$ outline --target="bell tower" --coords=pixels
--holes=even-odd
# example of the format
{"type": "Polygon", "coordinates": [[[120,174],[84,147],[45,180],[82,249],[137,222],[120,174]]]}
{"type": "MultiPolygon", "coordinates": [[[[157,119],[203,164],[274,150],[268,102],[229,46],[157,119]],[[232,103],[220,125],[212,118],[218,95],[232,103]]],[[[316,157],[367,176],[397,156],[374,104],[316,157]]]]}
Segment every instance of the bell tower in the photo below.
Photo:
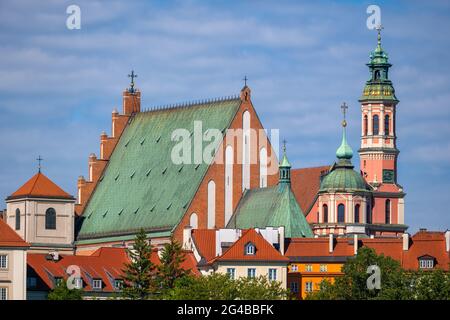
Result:
{"type": "Polygon", "coordinates": [[[362,128],[361,137],[361,146],[359,150],[361,174],[374,190],[374,199],[372,217],[372,223],[395,224],[404,224],[403,201],[404,194],[402,188],[397,182],[397,160],[399,152],[396,142],[396,110],[398,102],[392,82],[389,78],[389,70],[392,65],[388,61],[388,56],[381,45],[381,34],[382,26],[377,26],[378,42],[376,48],[370,55],[370,60],[368,64],[370,77],[367,81],[360,99],[362,128]]]}

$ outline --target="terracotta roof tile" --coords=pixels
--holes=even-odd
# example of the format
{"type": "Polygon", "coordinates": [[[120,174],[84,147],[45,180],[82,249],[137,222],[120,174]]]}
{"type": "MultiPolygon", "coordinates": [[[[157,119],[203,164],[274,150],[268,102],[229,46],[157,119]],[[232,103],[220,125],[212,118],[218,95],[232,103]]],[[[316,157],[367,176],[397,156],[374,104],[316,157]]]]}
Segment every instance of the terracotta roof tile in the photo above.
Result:
{"type": "Polygon", "coordinates": [[[307,215],[310,208],[313,203],[316,196],[319,190],[320,184],[320,179],[321,173],[329,170],[330,166],[318,166],[320,167],[315,167],[295,169],[291,169],[291,188],[304,214],[307,215]]]}
{"type": "Polygon", "coordinates": [[[12,199],[24,197],[34,197],[32,198],[41,197],[57,198],[68,199],[75,199],[71,195],[67,193],[43,174],[39,172],[30,179],[16,191],[7,198],[7,200],[12,199]]]}
{"type": "Polygon", "coordinates": [[[193,229],[192,232],[192,237],[195,245],[201,256],[207,261],[209,261],[216,257],[216,230],[212,229],[193,229]]]}
{"type": "Polygon", "coordinates": [[[6,222],[1,219],[0,220],[0,247],[29,247],[30,245],[21,238],[6,222]]]}

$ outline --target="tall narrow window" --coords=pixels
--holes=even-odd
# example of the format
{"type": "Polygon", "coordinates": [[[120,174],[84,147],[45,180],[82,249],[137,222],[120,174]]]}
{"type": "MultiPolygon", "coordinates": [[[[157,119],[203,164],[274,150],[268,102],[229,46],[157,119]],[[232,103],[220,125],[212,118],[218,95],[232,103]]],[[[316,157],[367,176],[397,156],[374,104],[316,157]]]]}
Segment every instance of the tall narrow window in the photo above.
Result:
{"type": "Polygon", "coordinates": [[[390,119],[389,115],[386,115],[384,119],[384,127],[385,133],[383,134],[388,135],[389,135],[390,131],[390,119]]]}
{"type": "Polygon", "coordinates": [[[364,117],[364,121],[363,125],[364,135],[367,136],[368,134],[368,117],[366,114],[364,117]]]}
{"type": "Polygon", "coordinates": [[[265,149],[264,147],[260,149],[260,188],[268,187],[267,186],[267,154],[266,147],[265,149]]]}
{"type": "Polygon", "coordinates": [[[374,115],[373,118],[373,135],[378,135],[379,133],[379,117],[378,115],[374,115]]]}
{"type": "Polygon", "coordinates": [[[360,221],[360,206],[361,205],[357,204],[355,206],[355,212],[354,221],[355,223],[359,223],[360,221]]]}
{"type": "Polygon", "coordinates": [[[390,224],[391,222],[391,202],[388,198],[385,202],[385,222],[386,224],[390,224]]]}
{"type": "Polygon", "coordinates": [[[366,223],[370,224],[371,222],[372,224],[372,218],[370,205],[368,204],[367,203],[366,212],[366,223]]]}
{"type": "Polygon", "coordinates": [[[234,155],[232,146],[228,145],[225,150],[225,227],[232,216],[233,210],[233,173],[234,155]]]}
{"type": "Polygon", "coordinates": [[[338,207],[338,223],[341,223],[345,222],[345,208],[344,204],[339,204],[338,207]]]}
{"type": "Polygon", "coordinates": [[[50,208],[46,210],[45,217],[45,228],[48,230],[55,230],[56,228],[56,213],[55,209],[51,208],[50,208]]]}
{"type": "Polygon", "coordinates": [[[328,207],[325,203],[322,208],[323,210],[322,209],[323,217],[323,222],[326,223],[328,222],[328,207]]]}
{"type": "Polygon", "coordinates": [[[242,192],[246,189],[250,189],[250,146],[251,142],[250,136],[250,114],[247,110],[243,114],[242,120],[243,132],[242,136],[243,140],[242,147],[243,147],[242,158],[242,192]]]}
{"type": "Polygon", "coordinates": [[[192,213],[190,217],[190,225],[192,228],[193,229],[197,229],[198,227],[198,215],[196,213],[192,213]]]}
{"type": "Polygon", "coordinates": [[[208,184],[208,191],[207,195],[208,201],[208,205],[207,209],[208,213],[208,218],[207,225],[208,229],[212,229],[215,228],[215,215],[216,197],[215,193],[216,189],[215,187],[215,183],[212,179],[208,184]]]}
{"type": "Polygon", "coordinates": [[[15,212],[15,228],[16,230],[20,230],[21,226],[21,223],[20,210],[17,208],[15,212]]]}

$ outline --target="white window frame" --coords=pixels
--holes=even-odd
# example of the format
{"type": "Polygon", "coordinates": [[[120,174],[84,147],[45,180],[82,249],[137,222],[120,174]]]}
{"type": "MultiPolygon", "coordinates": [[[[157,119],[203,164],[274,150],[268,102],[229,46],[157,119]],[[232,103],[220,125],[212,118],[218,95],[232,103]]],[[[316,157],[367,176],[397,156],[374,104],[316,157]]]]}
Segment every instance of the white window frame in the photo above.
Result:
{"type": "Polygon", "coordinates": [[[255,245],[251,243],[248,243],[245,248],[245,254],[248,255],[255,255],[256,249],[255,245]]]}
{"type": "Polygon", "coordinates": [[[309,281],[307,282],[305,282],[305,292],[309,293],[312,292],[313,292],[313,282],[309,281]]]}
{"type": "Polygon", "coordinates": [[[0,287],[0,301],[8,300],[8,288],[4,287],[0,287]]]}
{"type": "Polygon", "coordinates": [[[256,276],[256,268],[248,268],[247,270],[247,274],[248,278],[255,278],[256,276]]]}
{"type": "Polygon", "coordinates": [[[419,265],[420,269],[433,269],[434,267],[434,260],[432,259],[419,259],[419,265]]]}
{"type": "Polygon", "coordinates": [[[0,269],[5,270],[9,269],[8,268],[8,255],[6,254],[1,254],[0,257],[0,269]]]}
{"type": "Polygon", "coordinates": [[[327,272],[328,270],[327,269],[327,265],[325,264],[321,264],[320,267],[320,272],[327,272]]]}
{"type": "Polygon", "coordinates": [[[117,290],[121,290],[123,287],[123,281],[120,279],[114,279],[114,289],[117,290]]]}
{"type": "Polygon", "coordinates": [[[227,268],[227,273],[231,280],[234,280],[235,278],[235,268],[227,268]]]}
{"type": "Polygon", "coordinates": [[[268,277],[270,281],[277,281],[277,269],[275,268],[269,268],[268,271],[268,277]]]}
{"type": "Polygon", "coordinates": [[[92,282],[92,289],[97,290],[101,290],[102,288],[102,280],[100,279],[93,279],[92,282]],[[100,283],[100,286],[95,285],[97,284],[100,283]]]}
{"type": "Polygon", "coordinates": [[[298,265],[294,264],[292,265],[291,266],[291,272],[298,272],[298,265]]]}
{"type": "Polygon", "coordinates": [[[82,289],[83,287],[83,280],[80,276],[79,278],[75,278],[74,281],[74,285],[76,289],[82,289]]]}
{"type": "Polygon", "coordinates": [[[305,272],[312,272],[313,268],[311,264],[306,264],[305,267],[305,272]]]}

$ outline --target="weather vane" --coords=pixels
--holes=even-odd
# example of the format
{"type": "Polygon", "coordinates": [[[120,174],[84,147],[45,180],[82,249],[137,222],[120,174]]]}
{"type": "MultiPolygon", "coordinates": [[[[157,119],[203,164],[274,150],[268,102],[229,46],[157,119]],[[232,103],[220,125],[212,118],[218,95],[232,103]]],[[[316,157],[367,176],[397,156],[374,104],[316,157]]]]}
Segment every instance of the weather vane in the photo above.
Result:
{"type": "Polygon", "coordinates": [[[41,163],[43,159],[44,158],[41,158],[40,154],[36,160],[38,161],[38,171],[40,174],[41,170],[41,163]]]}
{"type": "Polygon", "coordinates": [[[346,113],[348,108],[348,104],[347,106],[346,102],[342,102],[344,103],[341,106],[341,108],[343,113],[343,117],[342,126],[345,127],[346,127],[347,123],[346,122],[346,113]]]}
{"type": "Polygon", "coordinates": [[[132,70],[130,75],[129,73],[128,76],[129,77],[131,78],[131,82],[129,92],[134,93],[135,91],[134,87],[135,83],[134,82],[134,78],[137,78],[137,74],[134,73],[134,70],[132,70]]]}

